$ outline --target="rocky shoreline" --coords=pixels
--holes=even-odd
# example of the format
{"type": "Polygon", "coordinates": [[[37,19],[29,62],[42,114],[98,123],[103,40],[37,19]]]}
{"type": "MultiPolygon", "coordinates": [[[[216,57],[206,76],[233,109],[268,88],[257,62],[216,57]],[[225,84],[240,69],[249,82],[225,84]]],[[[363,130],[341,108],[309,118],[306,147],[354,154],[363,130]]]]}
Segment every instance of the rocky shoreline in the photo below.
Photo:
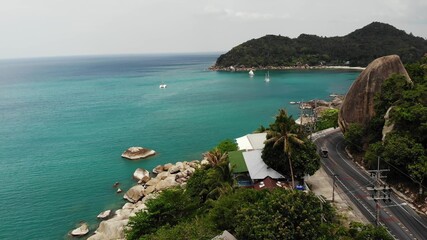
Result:
{"type": "Polygon", "coordinates": [[[365,67],[361,67],[339,66],[330,66],[320,65],[312,66],[306,65],[303,65],[299,66],[273,66],[259,67],[231,66],[227,67],[213,66],[209,67],[209,70],[214,71],[224,71],[231,72],[238,71],[236,72],[244,71],[248,71],[253,70],[251,71],[262,70],[348,70],[361,71],[365,69],[365,67]]]}
{"type": "MultiPolygon", "coordinates": [[[[122,207],[122,208],[115,211],[110,210],[106,210],[100,213],[97,217],[99,219],[103,219],[93,234],[87,240],[125,239],[125,230],[130,217],[135,216],[137,212],[144,211],[146,207],[145,203],[150,199],[156,198],[158,194],[165,189],[177,186],[185,186],[187,181],[191,177],[195,170],[201,167],[201,165],[210,164],[205,160],[194,160],[190,162],[177,162],[174,164],[169,163],[164,165],[158,165],[150,172],[142,168],[137,168],[132,176],[138,182],[125,193],[123,197],[127,202],[122,207]]],[[[84,230],[88,229],[87,223],[82,223],[85,229],[84,230]]],[[[112,187],[118,187],[119,183],[115,183],[112,187]]],[[[76,228],[73,232],[76,233],[76,228]]]]}

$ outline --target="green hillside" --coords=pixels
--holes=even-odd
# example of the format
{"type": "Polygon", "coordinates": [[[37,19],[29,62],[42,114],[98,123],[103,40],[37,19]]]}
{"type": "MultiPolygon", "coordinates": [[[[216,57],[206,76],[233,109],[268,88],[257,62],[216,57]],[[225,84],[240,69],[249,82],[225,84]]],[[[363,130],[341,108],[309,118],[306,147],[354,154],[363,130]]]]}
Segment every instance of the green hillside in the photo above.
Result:
{"type": "Polygon", "coordinates": [[[272,35],[267,35],[258,39],[253,39],[239,45],[219,57],[216,62],[215,67],[220,68],[232,66],[243,67],[268,67],[308,65],[336,65],[365,66],[378,57],[392,54],[396,54],[400,56],[403,62],[409,63],[414,62],[421,58],[427,51],[427,40],[423,38],[414,36],[385,23],[374,22],[343,37],[321,37],[314,35],[302,34],[297,38],[292,39],[288,37],[272,35]]]}

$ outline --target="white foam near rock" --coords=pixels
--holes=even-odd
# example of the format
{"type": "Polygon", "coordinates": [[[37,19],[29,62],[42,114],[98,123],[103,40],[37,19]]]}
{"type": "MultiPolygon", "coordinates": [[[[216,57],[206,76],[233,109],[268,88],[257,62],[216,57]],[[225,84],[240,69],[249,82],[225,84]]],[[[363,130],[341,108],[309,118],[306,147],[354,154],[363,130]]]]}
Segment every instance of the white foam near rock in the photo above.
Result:
{"type": "Polygon", "coordinates": [[[121,156],[124,158],[126,158],[132,160],[143,159],[154,155],[157,153],[153,150],[141,147],[130,147],[124,152],[123,152],[121,156]]]}
{"type": "Polygon", "coordinates": [[[75,228],[77,229],[72,230],[71,235],[76,236],[82,236],[86,235],[89,231],[89,228],[87,224],[85,223],[83,223],[79,226],[81,227],[75,228]]]}

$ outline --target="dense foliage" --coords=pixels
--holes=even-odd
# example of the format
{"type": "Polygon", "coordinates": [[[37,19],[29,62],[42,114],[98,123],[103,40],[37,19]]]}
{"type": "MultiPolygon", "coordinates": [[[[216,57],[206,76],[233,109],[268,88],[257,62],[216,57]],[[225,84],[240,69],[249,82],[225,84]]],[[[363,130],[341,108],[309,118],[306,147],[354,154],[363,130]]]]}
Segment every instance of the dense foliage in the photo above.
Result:
{"type": "Polygon", "coordinates": [[[236,216],[239,223],[235,230],[240,239],[316,239],[325,234],[319,227],[322,221],[322,212],[326,214],[327,221],[331,221],[333,217],[333,213],[329,205],[324,205],[329,209],[325,210],[321,210],[320,206],[320,202],[312,193],[308,194],[300,191],[283,191],[279,190],[268,194],[262,199],[241,209],[236,216]]]}
{"type": "MultiPolygon", "coordinates": [[[[190,194],[189,188],[201,189],[206,186],[196,187],[197,181],[193,179],[193,185],[185,189],[177,188],[164,191],[156,198],[147,201],[147,211],[143,211],[130,218],[129,225],[130,229],[126,233],[127,239],[195,239],[211,239],[226,229],[238,239],[364,239],[390,239],[384,229],[362,224],[352,224],[350,228],[346,228],[340,225],[340,220],[330,203],[322,203],[314,194],[301,191],[286,190],[279,188],[271,191],[265,190],[261,191],[247,188],[234,189],[214,199],[202,203],[197,195],[190,194]],[[362,238],[370,235],[372,238],[362,238]]],[[[213,167],[199,169],[199,174],[208,176],[213,167]]]]}
{"type": "Polygon", "coordinates": [[[321,130],[333,127],[334,128],[338,127],[338,116],[339,110],[337,109],[326,109],[318,119],[317,123],[316,124],[316,128],[317,130],[321,130]]]}
{"type": "Polygon", "coordinates": [[[347,145],[353,152],[357,152],[362,151],[363,141],[364,129],[362,125],[357,123],[351,123],[348,127],[347,131],[344,134],[344,138],[346,141],[347,145]]]}
{"type": "Polygon", "coordinates": [[[288,116],[284,109],[280,109],[274,123],[271,123],[269,128],[267,131],[267,139],[262,154],[263,161],[269,166],[284,175],[289,176],[293,179],[294,177],[301,178],[306,174],[313,174],[320,166],[320,159],[316,152],[316,147],[307,137],[301,129],[295,122],[291,116],[288,116]]]}
{"type": "Polygon", "coordinates": [[[307,64],[310,65],[338,65],[365,66],[377,57],[393,54],[398,54],[404,62],[414,62],[427,52],[427,40],[414,36],[387,24],[374,22],[345,36],[341,37],[321,37],[314,35],[301,34],[298,38],[293,39],[281,36],[269,35],[257,39],[253,39],[237,46],[217,59],[216,66],[221,67],[237,66],[254,67],[281,66],[291,66],[307,64]]]}
{"type": "Polygon", "coordinates": [[[224,153],[238,150],[238,147],[236,142],[230,139],[226,139],[222,141],[221,141],[216,148],[217,149],[221,152],[224,153]]]}

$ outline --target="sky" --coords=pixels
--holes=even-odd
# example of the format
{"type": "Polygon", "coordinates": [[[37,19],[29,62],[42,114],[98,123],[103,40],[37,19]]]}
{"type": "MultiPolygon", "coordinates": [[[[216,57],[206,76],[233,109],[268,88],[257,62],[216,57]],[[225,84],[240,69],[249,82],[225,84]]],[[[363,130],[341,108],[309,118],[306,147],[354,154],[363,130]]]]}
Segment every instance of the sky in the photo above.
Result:
{"type": "Polygon", "coordinates": [[[385,22],[416,36],[427,38],[427,0],[295,0],[163,0],[0,0],[0,58],[17,58],[53,56],[172,53],[215,52],[225,52],[237,45],[251,39],[271,34],[286,36],[294,38],[303,33],[325,36],[343,36],[374,21],[385,22]]]}

